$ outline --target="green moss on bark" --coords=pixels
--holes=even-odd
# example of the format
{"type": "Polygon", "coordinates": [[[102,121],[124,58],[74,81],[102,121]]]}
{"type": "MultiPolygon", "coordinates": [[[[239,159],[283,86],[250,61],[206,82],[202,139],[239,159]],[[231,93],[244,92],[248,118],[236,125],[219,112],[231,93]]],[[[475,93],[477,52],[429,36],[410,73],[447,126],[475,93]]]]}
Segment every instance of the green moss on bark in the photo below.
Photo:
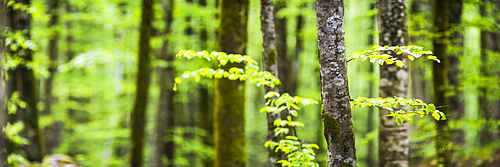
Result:
{"type": "Polygon", "coordinates": [[[341,132],[341,128],[339,122],[335,119],[326,113],[324,111],[322,114],[322,118],[324,125],[324,133],[325,137],[327,140],[327,145],[329,145],[330,141],[335,141],[339,139],[340,137],[341,132]]]}

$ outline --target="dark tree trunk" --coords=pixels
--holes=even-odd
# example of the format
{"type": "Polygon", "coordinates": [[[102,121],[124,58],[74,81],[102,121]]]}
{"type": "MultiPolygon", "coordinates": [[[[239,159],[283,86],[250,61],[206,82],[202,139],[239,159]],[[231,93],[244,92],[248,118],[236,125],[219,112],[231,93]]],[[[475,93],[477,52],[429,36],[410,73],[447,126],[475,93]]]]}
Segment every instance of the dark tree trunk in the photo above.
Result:
{"type": "MultiPolygon", "coordinates": [[[[173,89],[175,74],[175,69],[173,65],[175,56],[171,46],[172,46],[169,39],[164,39],[163,45],[160,52],[157,56],[157,60],[162,60],[167,62],[168,66],[164,67],[157,67],[158,84],[160,88],[160,95],[155,119],[155,125],[153,134],[152,153],[150,161],[150,166],[155,167],[170,166],[174,166],[174,148],[173,135],[172,131],[174,126],[174,121],[175,103],[174,98],[176,93],[173,89]],[[163,164],[163,159],[167,158],[167,164],[163,164]]],[[[165,18],[166,30],[159,36],[163,36],[171,33],[173,17],[174,0],[165,0],[161,1],[165,14],[165,18]]]]}
{"type": "MultiPolygon", "coordinates": [[[[13,153],[18,153],[23,152],[26,158],[31,161],[41,161],[44,153],[44,147],[43,136],[38,122],[39,112],[37,108],[38,96],[36,81],[34,74],[33,69],[27,66],[27,63],[33,62],[32,50],[20,48],[16,50],[13,50],[8,46],[6,52],[10,57],[19,57],[26,63],[22,63],[13,69],[7,71],[9,78],[6,86],[7,90],[6,93],[9,100],[13,92],[19,92],[19,99],[26,102],[26,108],[18,108],[17,113],[9,115],[7,121],[12,124],[20,120],[27,127],[21,133],[22,136],[28,139],[29,145],[19,147],[10,142],[7,143],[6,148],[8,154],[13,153]]],[[[7,7],[7,26],[14,32],[23,32],[23,34],[26,39],[30,39],[31,19],[31,15],[25,11],[14,9],[12,7],[7,7]]],[[[14,2],[26,5],[31,5],[31,0],[17,0],[14,2]]]]}
{"type": "MultiPolygon", "coordinates": [[[[224,78],[215,80],[215,96],[214,119],[214,136],[215,154],[214,167],[229,167],[246,166],[246,157],[245,120],[245,83],[237,80],[233,81],[224,78]]],[[[226,53],[245,54],[247,42],[247,22],[249,7],[249,0],[219,0],[219,11],[220,23],[218,29],[218,35],[217,39],[218,45],[218,50],[226,53]]],[[[220,68],[227,70],[232,67],[244,68],[243,64],[228,63],[220,68]]]]}
{"type": "MultiPolygon", "coordinates": [[[[463,94],[461,90],[461,86],[459,78],[460,74],[460,57],[462,56],[464,43],[462,34],[463,30],[461,23],[462,9],[463,4],[462,0],[457,0],[450,4],[450,9],[448,15],[450,24],[451,32],[449,39],[454,49],[449,51],[448,59],[449,63],[448,68],[448,78],[452,96],[449,97],[449,103],[454,105],[449,105],[450,116],[449,114],[449,119],[456,122],[460,121],[465,115],[464,104],[465,104],[463,94]]],[[[452,129],[450,132],[450,137],[454,145],[459,149],[465,144],[465,135],[463,129],[452,129]]]]}
{"type": "Polygon", "coordinates": [[[142,0],[142,20],[140,26],[139,53],[138,51],[138,67],[136,87],[136,95],[134,103],[134,107],[132,111],[130,116],[131,124],[131,142],[132,146],[130,164],[131,167],[141,167],[143,163],[143,157],[144,139],[146,123],[146,112],[148,100],[148,95],[151,77],[150,56],[150,46],[149,42],[151,34],[152,23],[153,15],[152,7],[154,2],[151,0],[142,0]]]}
{"type": "Polygon", "coordinates": [[[344,33],[344,0],[338,0],[332,1],[328,0],[316,0],[316,13],[318,32],[318,41],[320,68],[320,73],[322,89],[322,101],[323,107],[322,112],[324,127],[324,133],[328,148],[328,166],[333,167],[355,166],[356,162],[354,132],[352,122],[352,117],[350,105],[350,99],[348,87],[345,46],[344,33]]]}
{"type": "MultiPolygon", "coordinates": [[[[289,52],[287,40],[288,31],[287,30],[287,18],[281,18],[275,17],[274,20],[275,24],[276,36],[276,50],[278,54],[278,73],[282,74],[279,78],[282,82],[279,88],[282,92],[288,93],[292,95],[296,95],[297,84],[298,68],[297,70],[298,63],[298,59],[294,58],[295,56],[289,52]]],[[[277,12],[286,6],[286,1],[277,1],[275,8],[275,13],[277,12]]]]}
{"type": "MultiPolygon", "coordinates": [[[[56,99],[52,93],[53,85],[57,69],[58,64],[59,44],[60,30],[56,27],[59,23],[60,11],[60,0],[48,0],[49,6],[48,12],[52,15],[48,26],[52,33],[50,35],[48,49],[49,61],[50,59],[48,70],[50,75],[46,80],[44,91],[45,98],[43,100],[45,108],[42,112],[43,115],[48,115],[52,114],[52,103],[54,103],[56,99]]],[[[50,125],[45,128],[45,137],[46,145],[48,153],[52,153],[52,150],[60,144],[62,137],[61,131],[62,127],[62,122],[58,121],[50,125]]]]}
{"type": "MultiPolygon", "coordinates": [[[[437,30],[433,33],[439,35],[433,38],[433,49],[434,53],[441,61],[441,63],[433,63],[433,73],[434,103],[438,106],[444,106],[449,104],[449,99],[445,97],[446,89],[449,85],[448,78],[448,50],[446,42],[448,38],[445,33],[449,31],[449,25],[448,12],[452,1],[448,0],[436,0],[433,9],[433,18],[435,30],[437,30]]],[[[437,154],[436,159],[438,164],[447,167],[451,166],[451,148],[448,123],[445,119],[440,121],[436,121],[436,139],[435,145],[437,154]]],[[[445,114],[449,116],[449,107],[443,107],[439,109],[445,114]]]]}
{"type": "MultiPolygon", "coordinates": [[[[274,7],[273,0],[261,0],[261,29],[263,37],[263,50],[264,70],[268,71],[275,76],[278,77],[278,53],[276,47],[276,32],[274,22],[274,7]]],[[[280,136],[275,136],[274,133],[275,126],[274,125],[274,121],[280,119],[280,113],[267,113],[267,141],[279,142],[281,138],[280,136]]],[[[269,165],[273,167],[280,166],[282,165],[276,161],[283,159],[283,152],[279,151],[275,151],[274,147],[268,150],[269,156],[269,165]]],[[[272,91],[277,92],[280,92],[277,86],[273,88],[265,86],[265,93],[272,91]]]]}
{"type": "MultiPolygon", "coordinates": [[[[401,167],[408,166],[409,147],[408,138],[408,126],[406,122],[400,125],[397,125],[394,117],[385,116],[390,112],[381,109],[379,112],[379,155],[379,166],[384,167],[389,167],[396,166],[401,167]]],[[[396,1],[390,0],[378,0],[378,6],[379,44],[383,46],[404,46],[408,45],[408,33],[406,19],[407,15],[406,10],[405,0],[400,0],[396,1]]],[[[399,96],[407,99],[409,75],[407,65],[402,68],[392,65],[380,65],[380,89],[379,93],[380,97],[390,97],[399,96]]],[[[388,53],[406,62],[407,62],[407,58],[404,56],[399,56],[394,53],[388,53]]]]}
{"type": "MultiPolygon", "coordinates": [[[[366,164],[370,165],[374,165],[377,164],[376,155],[376,151],[379,150],[375,148],[376,144],[375,145],[375,140],[369,140],[366,147],[367,147],[367,151],[366,164]]],[[[374,120],[376,118],[378,118],[378,114],[376,114],[376,109],[372,107],[370,107],[369,109],[368,107],[367,125],[367,129],[366,134],[369,134],[374,132],[378,126],[374,120]]],[[[368,93],[368,97],[373,97],[375,93],[374,94],[375,86],[376,84],[374,79],[370,79],[368,85],[369,83],[368,93]]],[[[376,21],[376,17],[372,16],[371,18],[370,16],[370,32],[375,31],[376,29],[375,25],[376,21]]],[[[372,33],[369,33],[368,38],[368,45],[371,46],[375,45],[374,36],[372,33]]],[[[369,63],[369,70],[368,68],[370,75],[371,75],[375,76],[374,67],[375,64],[369,63]]],[[[376,8],[376,3],[374,2],[370,4],[370,10],[375,10],[376,8]]]]}
{"type": "MultiPolygon", "coordinates": [[[[1,68],[0,69],[0,128],[2,128],[6,125],[7,121],[7,110],[6,110],[4,101],[7,99],[5,85],[6,81],[5,79],[3,67],[1,68]]],[[[5,32],[5,28],[7,25],[6,19],[7,20],[6,4],[4,4],[4,1],[0,1],[0,61],[4,60],[6,56],[5,37],[3,34],[5,32]]],[[[4,140],[8,140],[4,137],[4,133],[0,133],[0,167],[7,167],[7,153],[5,149],[6,147],[6,141],[4,140]]]]}

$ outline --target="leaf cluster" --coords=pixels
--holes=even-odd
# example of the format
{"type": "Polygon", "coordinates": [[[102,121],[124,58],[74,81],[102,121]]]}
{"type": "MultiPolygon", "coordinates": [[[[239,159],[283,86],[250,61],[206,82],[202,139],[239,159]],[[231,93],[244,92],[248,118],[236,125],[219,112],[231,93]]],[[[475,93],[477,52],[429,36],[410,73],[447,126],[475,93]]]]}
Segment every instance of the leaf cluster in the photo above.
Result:
{"type": "Polygon", "coordinates": [[[351,107],[355,108],[366,107],[370,107],[372,106],[387,110],[390,113],[386,116],[391,116],[395,118],[398,125],[402,124],[404,121],[406,119],[411,121],[413,116],[417,115],[421,117],[428,115],[430,115],[436,120],[446,120],[446,115],[442,112],[436,109],[435,104],[428,104],[424,102],[420,99],[406,99],[402,97],[374,98],[359,97],[351,101],[351,107]],[[406,110],[401,106],[406,106],[410,107],[414,109],[414,111],[406,110]]]}
{"type": "Polygon", "coordinates": [[[315,144],[306,144],[296,136],[287,136],[278,142],[268,141],[265,143],[265,147],[274,148],[275,151],[283,151],[287,156],[287,160],[279,160],[278,163],[281,163],[285,167],[298,167],[296,166],[318,167],[319,165],[318,163],[314,162],[316,154],[315,155],[314,148],[319,150],[319,146],[315,144]]]}
{"type": "Polygon", "coordinates": [[[372,50],[368,50],[354,53],[348,58],[347,62],[354,60],[358,60],[360,59],[363,61],[368,60],[372,63],[377,63],[381,65],[385,64],[393,64],[397,66],[402,68],[405,64],[403,60],[397,58],[388,53],[394,53],[397,55],[402,55],[406,57],[413,62],[417,58],[423,57],[422,56],[427,54],[427,59],[433,60],[440,63],[440,60],[435,56],[431,55],[433,51],[427,51],[423,50],[423,47],[417,46],[383,46],[375,45],[372,50]]]}

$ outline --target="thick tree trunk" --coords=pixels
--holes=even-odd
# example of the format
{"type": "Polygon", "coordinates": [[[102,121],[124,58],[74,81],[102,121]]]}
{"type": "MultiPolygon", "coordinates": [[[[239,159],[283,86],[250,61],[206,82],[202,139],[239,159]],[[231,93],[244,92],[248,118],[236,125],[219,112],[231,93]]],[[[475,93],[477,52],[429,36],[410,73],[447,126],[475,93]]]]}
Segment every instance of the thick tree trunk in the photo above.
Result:
{"type": "Polygon", "coordinates": [[[322,112],[324,127],[324,133],[328,148],[328,166],[333,167],[356,166],[356,162],[354,132],[352,122],[352,117],[350,105],[350,99],[348,87],[345,46],[344,33],[344,0],[316,0],[316,13],[318,33],[318,41],[320,68],[320,73],[322,89],[322,101],[323,107],[322,112]]]}
{"type": "MultiPolygon", "coordinates": [[[[500,72],[494,70],[494,66],[498,65],[498,60],[493,58],[491,55],[492,52],[500,53],[500,42],[498,42],[498,38],[500,38],[500,32],[494,30],[482,29],[481,32],[481,61],[480,70],[481,78],[497,78],[500,76],[500,72]]],[[[500,110],[496,104],[499,100],[498,97],[494,97],[490,94],[493,94],[490,87],[491,85],[480,84],[479,91],[480,92],[479,99],[479,115],[482,119],[489,120],[498,120],[500,110]]],[[[480,7],[480,13],[483,18],[494,17],[496,21],[500,21],[500,19],[496,17],[500,12],[500,2],[492,0],[484,0],[480,7]]],[[[480,146],[485,146],[493,141],[498,138],[498,134],[494,134],[494,130],[497,130],[497,127],[493,128],[489,125],[483,125],[483,127],[478,134],[479,138],[480,146]]]]}
{"type": "MultiPolygon", "coordinates": [[[[275,76],[278,77],[278,53],[276,47],[276,32],[274,22],[274,7],[273,0],[261,0],[261,29],[263,37],[263,50],[264,70],[268,71],[275,76]]],[[[274,135],[274,129],[276,128],[274,125],[274,121],[280,119],[280,113],[267,113],[267,141],[279,142],[281,138],[274,135]]],[[[273,167],[280,166],[282,165],[276,161],[283,159],[283,152],[277,151],[273,148],[269,148],[268,152],[269,154],[269,165],[273,167]]],[[[272,91],[277,92],[280,92],[277,86],[273,88],[265,86],[265,93],[272,91]]]]}
{"type": "MultiPolygon", "coordinates": [[[[49,51],[48,55],[50,60],[48,70],[50,75],[46,80],[44,89],[44,93],[45,97],[43,100],[45,108],[42,112],[43,115],[48,115],[52,114],[52,103],[54,103],[56,99],[52,93],[53,85],[55,77],[57,71],[58,61],[59,43],[60,29],[56,26],[59,24],[60,8],[60,0],[53,0],[49,2],[49,13],[51,14],[51,18],[48,25],[51,30],[48,47],[49,51]]],[[[62,128],[62,122],[57,121],[45,128],[45,138],[47,150],[49,153],[60,144],[62,136],[61,130],[62,128]]]]}
{"type": "MultiPolygon", "coordinates": [[[[150,161],[150,166],[155,167],[170,166],[174,166],[174,150],[173,133],[169,133],[172,129],[173,131],[174,123],[175,101],[174,100],[176,93],[173,89],[175,74],[175,69],[173,65],[175,57],[169,39],[164,39],[163,45],[160,52],[156,58],[160,60],[166,61],[168,65],[167,67],[157,67],[158,84],[160,88],[160,95],[155,120],[155,125],[153,134],[152,153],[150,161]],[[167,164],[164,164],[162,160],[167,159],[167,164]]],[[[166,28],[162,35],[170,34],[172,28],[173,16],[174,0],[164,0],[162,3],[165,14],[165,20],[166,28]]]]}
{"type": "Polygon", "coordinates": [[[131,124],[131,141],[132,147],[131,152],[130,167],[141,167],[143,163],[143,157],[144,139],[146,123],[146,112],[148,100],[148,95],[151,77],[150,56],[150,46],[149,42],[151,34],[152,23],[153,15],[152,7],[154,2],[151,0],[142,0],[142,20],[140,26],[139,53],[138,51],[138,67],[136,87],[136,94],[133,111],[132,111],[130,116],[131,124]]]}
{"type": "MultiPolygon", "coordinates": [[[[19,147],[10,142],[6,143],[6,147],[7,153],[24,152],[27,159],[31,161],[41,161],[43,155],[45,151],[44,148],[43,136],[38,122],[39,112],[37,108],[38,96],[36,81],[34,74],[33,69],[27,66],[27,64],[33,61],[32,51],[28,49],[24,49],[20,48],[16,50],[11,50],[13,49],[7,46],[7,52],[8,56],[21,58],[25,61],[13,69],[8,71],[9,79],[6,84],[7,89],[6,93],[9,100],[13,92],[18,92],[20,100],[26,102],[26,108],[18,108],[17,114],[12,114],[8,116],[8,122],[12,124],[20,120],[26,126],[25,130],[21,132],[22,136],[28,139],[30,145],[19,147]]],[[[7,7],[7,26],[14,32],[21,31],[26,39],[30,39],[31,19],[31,15],[25,11],[11,8],[13,7],[7,7]]],[[[26,5],[31,5],[31,0],[17,0],[14,2],[26,5]]]]}
{"type": "MultiPolygon", "coordinates": [[[[246,151],[245,126],[245,83],[237,80],[233,81],[226,79],[215,79],[215,86],[214,130],[215,159],[214,167],[229,167],[246,166],[246,151]]],[[[247,42],[247,20],[249,8],[249,0],[219,0],[220,10],[220,21],[217,40],[218,44],[218,50],[226,53],[245,54],[247,42]]],[[[243,68],[245,64],[239,64],[229,63],[221,69],[227,70],[232,67],[238,67],[243,68]]]]}
{"type": "MultiPolygon", "coordinates": [[[[451,29],[451,33],[449,39],[454,49],[449,51],[448,59],[449,63],[448,68],[448,77],[450,88],[452,88],[452,96],[449,97],[449,103],[454,105],[450,105],[449,108],[450,112],[449,119],[455,122],[459,122],[465,115],[463,93],[461,90],[461,86],[459,78],[460,74],[460,57],[462,56],[464,43],[462,34],[463,30],[461,23],[462,9],[463,4],[462,0],[457,0],[450,4],[450,9],[448,15],[451,29]]],[[[460,129],[454,129],[450,131],[450,137],[454,145],[460,150],[465,142],[465,135],[464,130],[460,129]]]]}
{"type": "MultiPolygon", "coordinates": [[[[406,122],[400,125],[397,125],[394,117],[385,116],[390,112],[380,109],[379,114],[379,166],[384,167],[391,167],[395,166],[402,167],[408,166],[409,147],[408,134],[408,126],[406,122]]],[[[408,33],[406,19],[407,15],[406,10],[405,0],[399,0],[395,1],[391,0],[378,0],[378,6],[379,44],[383,46],[404,46],[408,45],[408,33]]],[[[409,75],[407,65],[402,68],[392,65],[380,65],[380,89],[379,93],[380,97],[391,97],[398,96],[406,98],[408,97],[408,89],[409,75]]],[[[394,53],[388,53],[406,62],[408,60],[403,56],[399,56],[394,53]]]]}
{"type": "MultiPolygon", "coordinates": [[[[433,38],[433,49],[434,53],[441,61],[441,63],[433,63],[433,73],[434,103],[438,106],[444,106],[449,104],[449,99],[445,97],[446,89],[449,85],[448,80],[448,50],[446,42],[448,38],[445,33],[449,32],[449,20],[447,15],[449,10],[449,6],[452,2],[449,0],[436,0],[434,5],[433,12],[435,32],[433,33],[439,35],[433,38]]],[[[451,148],[448,123],[445,119],[440,121],[436,121],[436,140],[435,144],[437,155],[436,157],[438,165],[441,165],[447,167],[451,166],[451,148]]],[[[444,114],[449,115],[449,107],[441,107],[440,109],[444,114]]]]}

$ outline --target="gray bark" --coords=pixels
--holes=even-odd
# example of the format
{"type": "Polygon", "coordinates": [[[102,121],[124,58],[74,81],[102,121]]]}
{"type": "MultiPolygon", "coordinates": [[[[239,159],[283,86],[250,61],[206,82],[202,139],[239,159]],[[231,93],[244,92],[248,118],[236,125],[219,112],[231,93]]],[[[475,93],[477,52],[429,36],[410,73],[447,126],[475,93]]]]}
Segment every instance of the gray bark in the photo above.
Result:
{"type": "Polygon", "coordinates": [[[348,86],[345,46],[344,33],[344,0],[316,0],[316,14],[318,33],[318,43],[320,67],[320,73],[322,92],[322,114],[324,126],[324,133],[328,148],[328,166],[332,167],[349,166],[356,166],[355,144],[349,93],[348,86]]]}

